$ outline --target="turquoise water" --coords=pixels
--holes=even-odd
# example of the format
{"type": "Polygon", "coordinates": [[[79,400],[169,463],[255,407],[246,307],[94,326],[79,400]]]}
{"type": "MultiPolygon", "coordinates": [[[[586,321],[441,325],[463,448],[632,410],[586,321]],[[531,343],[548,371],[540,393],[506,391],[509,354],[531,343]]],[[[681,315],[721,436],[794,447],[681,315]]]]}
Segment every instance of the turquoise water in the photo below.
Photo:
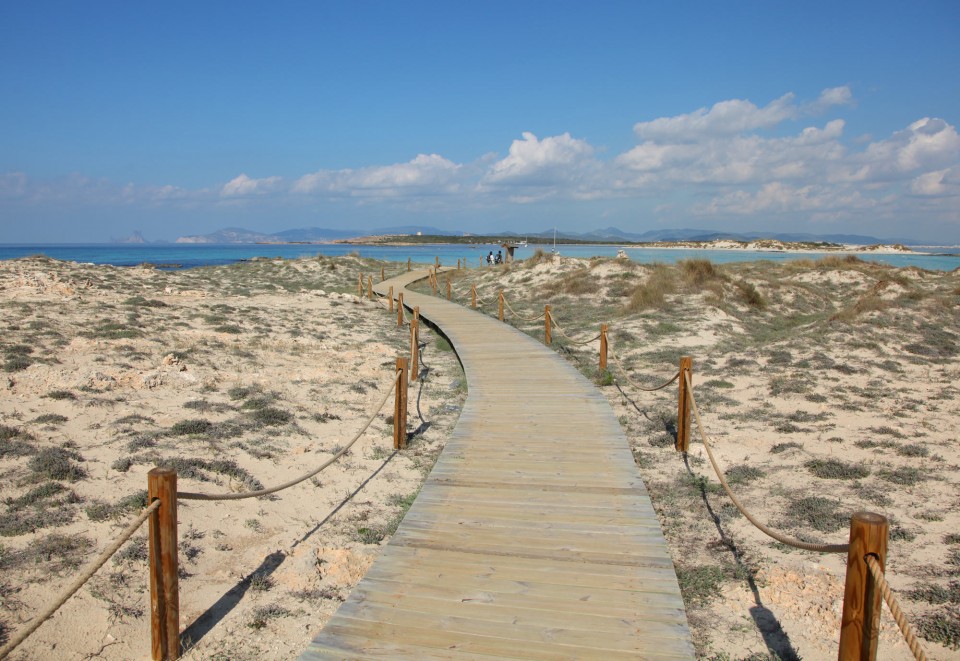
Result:
{"type": "MultiPolygon", "coordinates": [[[[483,258],[490,250],[497,251],[500,247],[493,245],[438,244],[423,246],[373,246],[334,244],[305,245],[215,244],[49,244],[24,245],[0,244],[0,260],[40,254],[61,260],[127,266],[150,263],[166,268],[191,268],[201,266],[228,264],[257,257],[275,257],[292,258],[321,255],[332,256],[356,253],[364,257],[401,262],[411,259],[416,263],[432,263],[437,256],[443,265],[455,265],[458,259],[465,260],[470,267],[480,266],[483,258]]],[[[632,260],[641,263],[661,262],[672,263],[682,259],[703,258],[716,263],[726,263],[762,260],[779,261],[801,258],[816,258],[830,253],[790,253],[641,248],[603,245],[558,245],[560,255],[569,257],[616,256],[618,250],[624,249],[632,260]]],[[[941,254],[880,255],[858,254],[861,258],[900,267],[915,266],[930,270],[948,271],[960,267],[960,255],[957,248],[943,249],[941,254]]],[[[553,247],[532,245],[516,251],[517,259],[523,259],[532,255],[538,247],[548,251],[553,247]]]]}

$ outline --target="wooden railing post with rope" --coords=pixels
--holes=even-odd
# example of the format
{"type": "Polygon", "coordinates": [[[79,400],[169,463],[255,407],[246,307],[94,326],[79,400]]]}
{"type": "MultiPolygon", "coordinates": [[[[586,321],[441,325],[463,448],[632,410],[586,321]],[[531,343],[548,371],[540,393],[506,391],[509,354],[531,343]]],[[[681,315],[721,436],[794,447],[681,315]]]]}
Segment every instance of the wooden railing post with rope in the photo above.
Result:
{"type": "Polygon", "coordinates": [[[381,266],[381,282],[385,281],[385,267],[383,266],[381,266]]]}
{"type": "Polygon", "coordinates": [[[411,258],[408,257],[407,264],[407,272],[410,272],[411,270],[411,258]]]}
{"type": "Polygon", "coordinates": [[[875,659],[877,654],[881,603],[881,592],[869,569],[867,559],[870,555],[878,561],[881,571],[885,567],[887,550],[889,526],[886,517],[872,512],[857,512],[851,519],[848,557],[838,656],[839,661],[853,661],[861,659],[875,659]]]}
{"type": "Polygon", "coordinates": [[[476,310],[477,304],[477,300],[476,287],[475,285],[471,285],[471,305],[472,309],[476,310]]]}
{"type": "Polygon", "coordinates": [[[408,403],[407,372],[407,358],[397,358],[397,368],[383,397],[358,432],[328,460],[313,470],[281,484],[252,491],[220,493],[199,493],[178,491],[176,470],[157,466],[148,473],[148,504],[105,550],[44,610],[0,647],[0,660],[5,659],[89,581],[104,564],[148,521],[149,570],[151,589],[151,657],[156,661],[166,661],[179,658],[180,650],[178,573],[177,506],[179,500],[216,501],[236,500],[266,496],[287,489],[315,476],[342,457],[362,436],[377,417],[392,393],[396,394],[394,422],[394,444],[397,449],[405,447],[408,403]]]}
{"type": "Polygon", "coordinates": [[[545,337],[544,342],[547,346],[551,345],[551,327],[552,323],[551,316],[551,307],[548,303],[545,307],[545,311],[544,315],[545,321],[545,337]]]}
{"type": "Polygon", "coordinates": [[[367,295],[368,299],[373,300],[374,296],[373,291],[373,279],[371,275],[368,275],[367,288],[367,295]]]}
{"type": "Polygon", "coordinates": [[[404,314],[403,293],[402,291],[398,293],[397,314],[397,327],[404,325],[404,314]]]}
{"type": "Polygon", "coordinates": [[[599,370],[602,372],[607,370],[608,350],[608,341],[607,336],[608,328],[608,324],[601,324],[600,329],[599,370]]]}
{"type": "Polygon", "coordinates": [[[389,312],[393,314],[394,308],[394,291],[393,286],[389,286],[388,297],[389,312]]]}
{"type": "Polygon", "coordinates": [[[504,295],[502,290],[500,290],[498,296],[498,316],[500,322],[504,321],[504,295]]]}
{"type": "Polygon", "coordinates": [[[435,256],[435,272],[439,269],[440,265],[440,261],[438,256],[435,256]]]}
{"type": "Polygon", "coordinates": [[[716,461],[701,419],[693,391],[690,373],[684,373],[683,377],[701,439],[715,473],[728,497],[749,522],[762,532],[781,543],[809,551],[825,553],[847,553],[848,557],[838,656],[839,661],[874,661],[877,655],[881,596],[887,604],[907,644],[917,661],[926,661],[926,655],[884,577],[888,537],[888,520],[881,515],[868,512],[857,513],[852,516],[849,543],[841,544],[811,543],[792,538],[771,529],[757,520],[736,498],[716,461]]]}
{"type": "Polygon", "coordinates": [[[692,383],[692,357],[685,356],[680,358],[680,371],[678,401],[678,410],[677,431],[676,450],[686,454],[689,450],[690,424],[690,394],[688,390],[688,383],[692,383]]]}
{"type": "Polygon", "coordinates": [[[401,449],[406,447],[407,439],[406,422],[407,424],[407,394],[408,382],[407,378],[408,358],[398,357],[396,360],[396,370],[398,374],[398,380],[396,385],[396,389],[394,413],[394,432],[393,437],[394,449],[401,449]]]}
{"type": "Polygon", "coordinates": [[[153,661],[167,661],[180,658],[179,626],[178,553],[177,526],[177,474],[173,469],[158,467],[148,471],[148,501],[160,500],[160,507],[152,513],[149,519],[149,565],[151,596],[151,647],[153,661]]]}

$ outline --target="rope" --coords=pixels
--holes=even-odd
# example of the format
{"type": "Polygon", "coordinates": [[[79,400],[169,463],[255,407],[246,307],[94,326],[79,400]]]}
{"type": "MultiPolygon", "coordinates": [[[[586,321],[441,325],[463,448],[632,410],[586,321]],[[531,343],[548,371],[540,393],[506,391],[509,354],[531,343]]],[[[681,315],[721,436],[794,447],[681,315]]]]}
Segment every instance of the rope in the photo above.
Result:
{"type": "Polygon", "coordinates": [[[731,490],[718,466],[711,449],[701,421],[688,373],[685,373],[684,379],[696,419],[701,438],[706,449],[710,461],[721,484],[725,491],[739,511],[758,529],[777,541],[801,549],[816,552],[839,553],[845,553],[849,551],[849,544],[819,544],[807,543],[781,534],[769,528],[758,521],[747,511],[735,496],[731,490]]]}
{"type": "Polygon", "coordinates": [[[582,341],[577,341],[568,335],[556,320],[554,316],[551,313],[551,320],[552,324],[559,332],[562,336],[569,340],[571,344],[578,345],[587,345],[601,338],[602,336],[602,332],[590,340],[582,341]]]}
{"type": "Polygon", "coordinates": [[[915,635],[911,626],[901,609],[896,598],[885,579],[884,574],[876,558],[872,555],[867,555],[865,559],[868,567],[882,594],[884,600],[887,604],[904,638],[917,661],[926,661],[927,657],[915,635]]]}
{"type": "Polygon", "coordinates": [[[184,492],[177,492],[177,498],[183,500],[202,500],[206,501],[229,500],[237,500],[268,495],[285,489],[300,483],[314,476],[336,461],[349,450],[352,445],[361,437],[376,417],[395,388],[400,376],[399,370],[393,380],[391,385],[371,416],[350,442],[326,462],[316,469],[292,480],[276,486],[255,491],[237,493],[215,494],[184,492]]]}
{"type": "Polygon", "coordinates": [[[505,304],[512,314],[522,320],[527,321],[537,321],[545,316],[546,312],[541,313],[541,314],[534,317],[526,317],[516,312],[510,305],[508,300],[504,297],[503,299],[505,304]]]}
{"type": "Polygon", "coordinates": [[[681,372],[679,371],[668,381],[658,386],[648,388],[640,385],[632,380],[624,367],[620,362],[616,355],[612,350],[612,347],[608,339],[608,353],[622,373],[624,377],[633,387],[646,392],[651,392],[663,389],[670,385],[680,377],[681,372]]]}
{"type": "Polygon", "coordinates": [[[155,500],[141,512],[139,516],[121,533],[120,537],[93,562],[67,589],[56,602],[52,604],[32,621],[29,625],[19,632],[6,644],[0,650],[0,659],[5,658],[50,617],[94,575],[119,549],[137,530],[150,515],[159,508],[161,503],[159,500],[155,500]]]}

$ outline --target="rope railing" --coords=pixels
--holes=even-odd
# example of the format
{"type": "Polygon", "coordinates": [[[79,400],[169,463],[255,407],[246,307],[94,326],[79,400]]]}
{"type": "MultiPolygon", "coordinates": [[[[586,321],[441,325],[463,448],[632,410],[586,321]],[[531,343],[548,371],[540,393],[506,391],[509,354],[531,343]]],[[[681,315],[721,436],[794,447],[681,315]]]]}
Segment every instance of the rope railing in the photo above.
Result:
{"type": "Polygon", "coordinates": [[[85,571],[62,593],[58,599],[37,616],[23,629],[13,636],[0,650],[0,659],[4,659],[35,631],[70,599],[120,548],[160,506],[160,501],[154,501],[143,510],[134,521],[129,524],[115,541],[91,563],[85,571]]]}
{"type": "Polygon", "coordinates": [[[380,402],[366,422],[350,441],[329,459],[317,468],[298,477],[273,487],[247,492],[213,494],[188,492],[177,492],[178,499],[185,500],[197,500],[212,501],[235,500],[264,496],[275,493],[296,485],[316,475],[334,463],[350,449],[363,435],[375,419],[393,391],[401,375],[398,371],[380,402]]]}
{"type": "Polygon", "coordinates": [[[684,373],[683,377],[690,396],[690,400],[700,436],[708,455],[711,464],[725,492],[744,517],[763,533],[783,544],[808,551],[832,553],[846,553],[849,549],[849,544],[817,544],[804,542],[777,532],[758,521],[742,504],[732,491],[717,463],[711,448],[701,420],[690,380],[689,373],[684,373]]]}
{"type": "Polygon", "coordinates": [[[855,513],[851,518],[850,541],[846,544],[808,543],[782,534],[761,523],[743,505],[732,491],[715,458],[701,418],[693,391],[689,370],[681,369],[682,383],[696,422],[700,436],[712,467],[724,491],[743,516],[760,531],[779,542],[797,548],[814,552],[848,554],[847,573],[841,627],[839,659],[876,659],[876,635],[879,625],[879,601],[882,596],[916,661],[926,661],[927,657],[886,580],[881,562],[885,559],[888,534],[888,525],[886,517],[866,512],[855,513]],[[864,566],[873,581],[865,580],[864,566]]]}
{"type": "Polygon", "coordinates": [[[679,379],[681,375],[681,371],[679,371],[667,381],[657,386],[649,387],[642,386],[631,379],[626,369],[619,360],[616,353],[611,350],[610,355],[615,365],[619,368],[621,373],[630,385],[639,390],[647,392],[654,392],[666,388],[679,379]]]}
{"type": "Polygon", "coordinates": [[[907,644],[917,661],[926,661],[927,657],[918,640],[910,624],[899,605],[899,603],[885,579],[884,572],[876,558],[872,555],[868,555],[864,558],[874,580],[877,584],[886,603],[907,644]]]}
{"type": "Polygon", "coordinates": [[[589,344],[598,340],[603,336],[602,332],[598,334],[589,340],[581,341],[576,340],[566,333],[565,331],[557,321],[554,315],[551,315],[551,323],[560,333],[564,337],[572,344],[581,346],[589,344]]]}
{"type": "MultiPolygon", "coordinates": [[[[407,440],[407,409],[408,359],[400,356],[397,360],[396,372],[381,400],[354,437],[319,467],[281,484],[253,491],[219,494],[183,492],[176,489],[177,475],[173,469],[158,467],[148,472],[148,497],[152,502],[123,531],[56,600],[0,648],[0,659],[4,659],[65,604],[146,521],[150,518],[150,539],[149,567],[151,590],[151,637],[152,658],[158,660],[177,659],[180,655],[177,525],[177,500],[217,501],[236,500],[270,495],[304,482],[327,468],[348,452],[369,428],[393,392],[397,392],[393,419],[394,433],[393,444],[395,449],[405,448],[407,440]]],[[[367,277],[368,296],[383,304],[380,294],[374,298],[371,285],[372,277],[367,277]]],[[[398,297],[399,325],[403,324],[401,291],[398,297]]],[[[363,296],[363,275],[358,277],[358,295],[363,296]]],[[[413,323],[417,324],[415,307],[413,323]]],[[[381,269],[381,279],[386,276],[381,269]]]]}
{"type": "Polygon", "coordinates": [[[503,300],[506,306],[511,312],[515,316],[521,320],[530,322],[534,321],[538,321],[544,317],[546,313],[542,313],[536,316],[532,317],[528,317],[520,314],[513,309],[508,300],[504,296],[503,300]]]}

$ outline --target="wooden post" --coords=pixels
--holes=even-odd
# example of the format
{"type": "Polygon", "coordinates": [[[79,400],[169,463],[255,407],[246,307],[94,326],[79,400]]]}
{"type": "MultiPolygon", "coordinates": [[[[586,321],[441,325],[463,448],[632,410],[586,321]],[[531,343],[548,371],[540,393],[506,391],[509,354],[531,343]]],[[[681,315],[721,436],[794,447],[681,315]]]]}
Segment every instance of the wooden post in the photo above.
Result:
{"type": "Polygon", "coordinates": [[[502,291],[500,289],[498,299],[498,317],[500,321],[504,321],[504,296],[502,291]]]}
{"type": "Polygon", "coordinates": [[[395,407],[394,418],[394,449],[401,449],[406,446],[407,436],[406,426],[407,414],[407,376],[408,358],[397,357],[396,368],[400,375],[396,385],[395,407]]]}
{"type": "Polygon", "coordinates": [[[180,657],[179,623],[177,512],[177,475],[175,470],[158,467],[148,471],[148,501],[161,500],[161,506],[150,515],[148,532],[149,542],[149,559],[151,598],[151,638],[152,658],[156,661],[166,661],[176,659],[180,657]]]}
{"type": "Polygon", "coordinates": [[[368,276],[367,289],[367,291],[368,299],[372,300],[374,296],[373,294],[372,283],[372,276],[368,276]]]}
{"type": "Polygon", "coordinates": [[[439,270],[440,262],[439,258],[437,255],[435,258],[435,272],[438,268],[439,270]]]}
{"type": "Polygon", "coordinates": [[[601,371],[607,370],[608,348],[608,342],[607,338],[608,326],[607,324],[601,324],[600,329],[600,350],[599,367],[601,371]]]}
{"type": "Polygon", "coordinates": [[[435,274],[431,274],[430,282],[432,289],[434,297],[437,293],[438,286],[436,276],[435,274]]]}
{"type": "Polygon", "coordinates": [[[452,300],[452,287],[450,279],[447,279],[446,284],[446,291],[447,301],[452,300]]]}
{"type": "Polygon", "coordinates": [[[462,259],[458,258],[457,263],[457,270],[459,271],[461,268],[461,260],[462,259]]]}
{"type": "Polygon", "coordinates": [[[407,271],[410,272],[411,270],[411,258],[408,257],[407,264],[407,271]]]}
{"type": "Polygon", "coordinates": [[[689,374],[692,383],[692,357],[685,356],[680,358],[680,367],[678,405],[677,437],[676,448],[679,452],[687,453],[689,449],[690,423],[690,396],[686,384],[685,374],[689,374]]]}
{"type": "Polygon", "coordinates": [[[482,267],[484,263],[484,257],[482,256],[479,257],[480,266],[482,267]]]}
{"type": "Polygon", "coordinates": [[[403,305],[403,292],[398,293],[397,316],[397,327],[402,326],[404,322],[403,305]]]}
{"type": "Polygon", "coordinates": [[[417,381],[419,369],[419,318],[415,315],[410,324],[411,346],[410,369],[410,381],[413,382],[417,381]]]}
{"type": "Polygon", "coordinates": [[[471,304],[473,309],[475,310],[476,308],[476,286],[472,284],[471,289],[471,304]]]}
{"type": "Polygon", "coordinates": [[[545,306],[545,345],[550,345],[552,340],[551,335],[551,327],[552,323],[551,314],[551,307],[549,304],[545,306]]]}
{"type": "Polygon", "coordinates": [[[393,290],[393,286],[390,286],[389,291],[388,297],[389,305],[389,311],[391,314],[394,310],[393,296],[394,292],[393,290]]]}
{"type": "Polygon", "coordinates": [[[383,266],[381,266],[381,281],[382,283],[385,279],[385,267],[383,266]]]}
{"type": "Polygon", "coordinates": [[[876,659],[878,643],[879,622],[881,607],[881,593],[866,563],[865,557],[872,554],[884,570],[886,559],[889,527],[886,517],[872,512],[857,512],[851,518],[848,558],[838,657],[839,661],[872,661],[876,659]]]}
{"type": "Polygon", "coordinates": [[[413,317],[418,323],[420,318],[420,313],[419,306],[414,306],[413,311],[413,317]]]}

